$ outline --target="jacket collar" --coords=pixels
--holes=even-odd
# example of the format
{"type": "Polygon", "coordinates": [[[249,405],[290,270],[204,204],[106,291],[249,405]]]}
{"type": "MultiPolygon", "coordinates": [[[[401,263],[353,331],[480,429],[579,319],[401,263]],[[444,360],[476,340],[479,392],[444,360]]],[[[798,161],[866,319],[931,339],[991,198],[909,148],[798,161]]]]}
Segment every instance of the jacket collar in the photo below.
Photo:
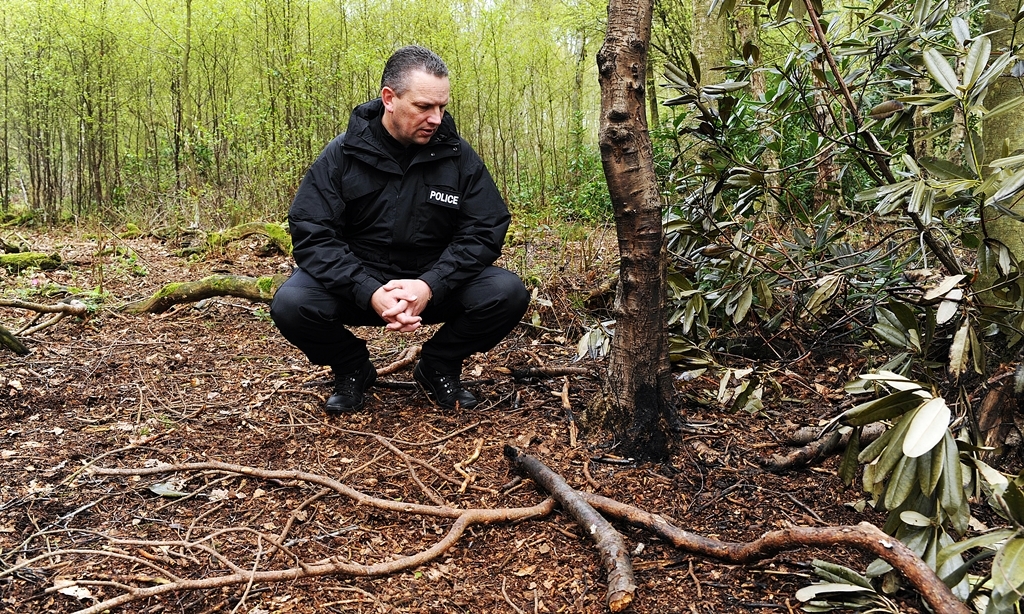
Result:
{"type": "MultiPolygon", "coordinates": [[[[351,113],[345,141],[346,148],[367,153],[385,161],[395,162],[374,135],[368,122],[380,115],[384,105],[379,97],[356,107],[351,113]]],[[[430,140],[416,157],[414,163],[427,157],[447,157],[459,154],[459,137],[453,117],[445,110],[441,124],[430,140]],[[429,152],[434,155],[424,156],[424,152],[429,152]]]]}

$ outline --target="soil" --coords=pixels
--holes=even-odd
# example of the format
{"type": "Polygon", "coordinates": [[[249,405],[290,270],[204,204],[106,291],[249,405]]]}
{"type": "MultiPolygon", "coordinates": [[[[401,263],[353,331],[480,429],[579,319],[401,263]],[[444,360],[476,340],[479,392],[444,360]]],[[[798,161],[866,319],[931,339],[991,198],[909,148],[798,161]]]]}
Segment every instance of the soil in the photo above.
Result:
{"type": "MultiPolygon", "coordinates": [[[[676,525],[701,535],[743,542],[788,525],[820,526],[882,521],[877,512],[853,509],[861,494],[837,478],[837,459],[777,476],[761,470],[760,460],[785,451],[784,435],[799,426],[819,424],[841,411],[843,385],[860,366],[848,357],[808,355],[789,365],[760,364],[779,384],[759,412],[729,412],[717,402],[720,373],[679,379],[677,399],[684,426],[670,464],[635,464],[617,457],[605,434],[580,435],[574,446],[567,414],[578,414],[599,390],[602,360],[575,360],[585,318],[580,297],[606,280],[614,266],[612,235],[593,232],[579,241],[516,238],[504,263],[540,286],[527,321],[491,352],[470,358],[463,377],[483,402],[477,411],[445,411],[433,406],[412,384],[411,367],[380,378],[363,413],[329,418],[320,410],[331,390],[330,371],[312,365],[275,330],[265,305],[232,298],[213,298],[157,315],[127,315],[124,304],[148,297],[168,281],[196,280],[215,272],[257,276],[290,270],[291,261],[252,237],[209,255],[178,257],[182,244],[150,237],[96,239],[81,231],[19,232],[34,250],[59,253],[65,265],[53,271],[0,272],[0,295],[50,304],[76,297],[100,306],[85,319],[69,318],[26,338],[33,353],[21,358],[0,346],[0,612],[71,612],[119,594],[119,585],[158,586],[167,576],[139,564],[146,561],[180,577],[205,578],[226,574],[230,563],[244,569],[281,569],[292,564],[254,533],[284,537],[290,552],[308,562],[333,556],[352,563],[380,563],[427,549],[444,537],[451,520],[383,511],[331,493],[310,501],[320,487],[307,483],[205,471],[126,477],[97,476],[87,466],[132,468],[214,460],[272,470],[300,470],[334,478],[372,497],[431,505],[434,497],[459,508],[523,507],[540,503],[546,494],[511,470],[501,451],[509,443],[538,458],[579,489],[598,492],[662,515],[676,525]],[[589,374],[516,381],[510,372],[534,366],[587,368],[589,374]],[[454,480],[446,480],[418,464],[414,480],[406,463],[373,436],[377,434],[454,480]],[[174,543],[204,537],[228,562],[174,543]],[[470,458],[479,445],[479,458],[464,469],[474,480],[463,489],[455,464],[470,458]],[[6,577],[1,574],[19,561],[63,549],[6,577]],[[69,589],[62,580],[93,580],[69,589]]],[[[575,612],[604,613],[606,580],[599,555],[573,520],[557,510],[545,518],[473,527],[444,555],[417,568],[377,578],[333,576],[170,593],[121,606],[120,612],[575,612]]],[[[749,566],[726,565],[680,552],[640,529],[617,525],[630,549],[638,587],[632,613],[791,612],[800,610],[794,592],[812,581],[809,562],[818,557],[862,570],[870,560],[856,552],[804,549],[749,566]]],[[[405,336],[363,328],[379,369],[428,337],[430,329],[405,336]]],[[[0,323],[15,331],[33,315],[22,309],[0,308],[0,323]]],[[[913,597],[904,596],[904,612],[917,611],[913,597]]]]}

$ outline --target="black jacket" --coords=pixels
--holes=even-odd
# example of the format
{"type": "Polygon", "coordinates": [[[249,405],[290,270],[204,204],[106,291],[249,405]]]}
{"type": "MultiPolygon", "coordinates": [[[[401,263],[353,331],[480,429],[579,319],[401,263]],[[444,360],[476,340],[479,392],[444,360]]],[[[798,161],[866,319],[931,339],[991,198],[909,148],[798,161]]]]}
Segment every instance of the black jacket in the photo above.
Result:
{"type": "Polygon", "coordinates": [[[432,139],[418,150],[405,172],[374,136],[368,123],[381,114],[382,102],[378,99],[359,106],[352,112],[347,131],[331,141],[308,170],[296,194],[288,214],[294,257],[298,265],[332,292],[366,309],[373,293],[390,279],[419,278],[431,287],[434,302],[443,300],[446,293],[477,274],[498,259],[510,219],[509,212],[482,160],[458,134],[453,120],[447,112],[432,139]]]}

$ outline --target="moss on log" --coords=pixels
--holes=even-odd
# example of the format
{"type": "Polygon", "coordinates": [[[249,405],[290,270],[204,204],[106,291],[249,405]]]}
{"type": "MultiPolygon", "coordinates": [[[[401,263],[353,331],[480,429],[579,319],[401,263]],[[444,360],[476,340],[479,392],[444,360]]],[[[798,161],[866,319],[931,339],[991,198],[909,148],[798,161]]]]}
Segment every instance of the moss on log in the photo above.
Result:
{"type": "Polygon", "coordinates": [[[12,270],[20,270],[29,268],[54,269],[61,265],[61,257],[57,254],[48,254],[40,252],[24,252],[16,253],[0,254],[0,266],[12,270]]]}
{"type": "Polygon", "coordinates": [[[231,242],[253,235],[262,235],[267,237],[272,245],[285,254],[292,254],[291,238],[286,224],[259,222],[254,222],[236,226],[220,232],[212,232],[207,237],[207,243],[212,248],[219,248],[231,242]]]}
{"type": "Polygon", "coordinates": [[[287,280],[287,276],[281,275],[260,278],[231,275],[212,275],[195,282],[179,282],[167,284],[148,299],[130,304],[125,309],[131,313],[160,313],[177,304],[188,303],[219,296],[232,296],[269,304],[278,287],[287,280]]]}

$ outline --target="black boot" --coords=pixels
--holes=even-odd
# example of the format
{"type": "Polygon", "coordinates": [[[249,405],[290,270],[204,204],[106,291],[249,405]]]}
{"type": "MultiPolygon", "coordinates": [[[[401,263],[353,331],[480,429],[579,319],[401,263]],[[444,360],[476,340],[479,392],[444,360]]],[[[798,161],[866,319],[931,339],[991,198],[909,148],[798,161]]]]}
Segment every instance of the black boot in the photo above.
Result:
{"type": "Polygon", "coordinates": [[[468,391],[462,388],[459,374],[454,375],[442,374],[424,366],[420,360],[414,370],[414,378],[422,387],[430,399],[442,407],[451,409],[457,406],[463,409],[470,409],[478,405],[478,400],[468,391]]]}
{"type": "Polygon", "coordinates": [[[375,382],[377,375],[376,370],[368,360],[364,365],[357,370],[344,373],[335,373],[335,387],[334,392],[327,401],[325,409],[328,414],[346,413],[359,411],[363,407],[365,399],[364,392],[375,382]]]}

